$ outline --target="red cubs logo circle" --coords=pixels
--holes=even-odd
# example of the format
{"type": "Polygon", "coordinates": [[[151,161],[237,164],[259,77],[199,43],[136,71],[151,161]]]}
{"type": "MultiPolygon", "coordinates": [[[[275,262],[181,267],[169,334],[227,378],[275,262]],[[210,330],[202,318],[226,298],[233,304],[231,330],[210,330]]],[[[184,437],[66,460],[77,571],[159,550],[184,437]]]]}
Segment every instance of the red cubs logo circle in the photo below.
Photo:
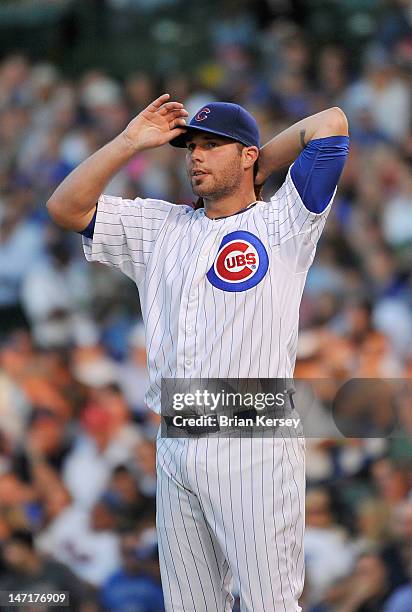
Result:
{"type": "Polygon", "coordinates": [[[196,121],[201,121],[205,120],[210,112],[211,112],[209,108],[206,107],[199,111],[195,118],[196,121]]]}
{"type": "Polygon", "coordinates": [[[220,251],[215,261],[215,271],[218,277],[227,282],[237,283],[245,280],[253,276],[257,271],[259,263],[259,255],[256,249],[250,242],[243,240],[233,240],[224,246],[220,251]]]}
{"type": "Polygon", "coordinates": [[[266,248],[258,236],[246,230],[236,230],[224,236],[218,250],[215,260],[206,275],[209,282],[218,289],[228,292],[241,292],[249,290],[259,284],[265,276],[268,270],[269,260],[266,248]]]}

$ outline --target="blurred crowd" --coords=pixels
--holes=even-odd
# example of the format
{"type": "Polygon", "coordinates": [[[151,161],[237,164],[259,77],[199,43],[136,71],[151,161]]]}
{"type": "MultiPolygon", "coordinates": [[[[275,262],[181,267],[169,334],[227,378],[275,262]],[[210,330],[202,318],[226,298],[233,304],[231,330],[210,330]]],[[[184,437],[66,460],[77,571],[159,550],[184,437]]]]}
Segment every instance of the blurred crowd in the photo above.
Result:
{"type": "MultiPolygon", "coordinates": [[[[245,10],[220,21],[213,32],[215,52],[192,77],[178,72],[160,81],[149,71],[128,74],[121,83],[101,69],[91,70],[69,81],[55,64],[34,61],[18,53],[0,58],[0,541],[1,545],[0,590],[42,589],[68,590],[74,611],[163,611],[155,532],[156,436],[159,418],[145,408],[144,395],[147,380],[145,346],[137,290],[127,278],[98,264],[85,264],[79,235],[61,230],[51,223],[44,202],[71,170],[116,134],[159,93],[166,91],[185,104],[190,114],[210,100],[233,100],[247,107],[257,118],[264,142],[298,119],[338,104],[349,117],[351,141],[350,155],[306,287],[302,302],[296,378],[344,380],[354,378],[398,380],[412,378],[412,99],[412,14],[409,2],[396,1],[356,59],[350,49],[333,43],[319,47],[292,21],[276,20],[259,33],[245,10]]],[[[337,439],[326,429],[307,440],[308,474],[306,549],[307,577],[303,600],[304,612],[405,612],[412,609],[412,396],[407,382],[390,402],[399,419],[395,436],[337,439]]],[[[184,204],[193,201],[183,164],[183,153],[166,146],[137,156],[107,185],[106,193],[128,197],[151,197],[184,204]]],[[[269,180],[263,193],[269,198],[285,179],[283,170],[269,180]]],[[[320,424],[332,405],[327,392],[317,409],[320,424]]]]}

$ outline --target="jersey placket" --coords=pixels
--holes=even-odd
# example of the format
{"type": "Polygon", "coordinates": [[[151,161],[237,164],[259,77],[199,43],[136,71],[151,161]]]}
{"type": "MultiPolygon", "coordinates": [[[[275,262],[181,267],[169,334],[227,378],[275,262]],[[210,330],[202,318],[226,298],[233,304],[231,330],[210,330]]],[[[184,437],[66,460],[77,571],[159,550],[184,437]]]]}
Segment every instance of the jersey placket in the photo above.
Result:
{"type": "Polygon", "coordinates": [[[218,247],[220,238],[218,236],[221,226],[217,224],[208,229],[205,239],[198,251],[193,254],[192,261],[189,267],[185,282],[183,288],[179,314],[177,353],[177,378],[188,378],[196,377],[195,346],[195,328],[197,313],[203,301],[205,291],[206,275],[218,247]]]}

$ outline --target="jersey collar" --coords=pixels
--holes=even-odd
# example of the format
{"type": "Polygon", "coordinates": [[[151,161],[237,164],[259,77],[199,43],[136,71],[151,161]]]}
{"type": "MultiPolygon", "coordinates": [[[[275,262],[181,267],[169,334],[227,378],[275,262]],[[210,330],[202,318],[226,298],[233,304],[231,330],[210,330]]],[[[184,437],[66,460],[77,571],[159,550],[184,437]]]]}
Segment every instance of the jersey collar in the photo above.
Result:
{"type": "Polygon", "coordinates": [[[253,202],[243,209],[242,209],[231,215],[222,216],[211,219],[207,217],[206,217],[204,208],[203,207],[204,215],[204,216],[210,220],[211,221],[215,221],[229,218],[240,214],[248,210],[253,207],[257,204],[257,201],[253,202]]]}

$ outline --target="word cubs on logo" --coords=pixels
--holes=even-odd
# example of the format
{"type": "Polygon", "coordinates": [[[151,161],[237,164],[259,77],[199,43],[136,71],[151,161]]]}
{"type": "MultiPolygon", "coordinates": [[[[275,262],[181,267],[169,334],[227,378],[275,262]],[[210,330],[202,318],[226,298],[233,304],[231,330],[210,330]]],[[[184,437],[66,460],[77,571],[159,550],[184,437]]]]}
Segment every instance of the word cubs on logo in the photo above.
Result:
{"type": "Polygon", "coordinates": [[[250,232],[240,230],[229,233],[222,240],[218,253],[212,266],[207,273],[207,278],[211,284],[221,290],[233,292],[238,292],[247,290],[257,285],[264,277],[268,269],[268,265],[269,261],[266,249],[260,239],[250,232]]]}
{"type": "Polygon", "coordinates": [[[211,112],[209,108],[206,107],[202,109],[199,111],[195,118],[196,121],[201,121],[205,120],[210,112],[211,112]]]}

